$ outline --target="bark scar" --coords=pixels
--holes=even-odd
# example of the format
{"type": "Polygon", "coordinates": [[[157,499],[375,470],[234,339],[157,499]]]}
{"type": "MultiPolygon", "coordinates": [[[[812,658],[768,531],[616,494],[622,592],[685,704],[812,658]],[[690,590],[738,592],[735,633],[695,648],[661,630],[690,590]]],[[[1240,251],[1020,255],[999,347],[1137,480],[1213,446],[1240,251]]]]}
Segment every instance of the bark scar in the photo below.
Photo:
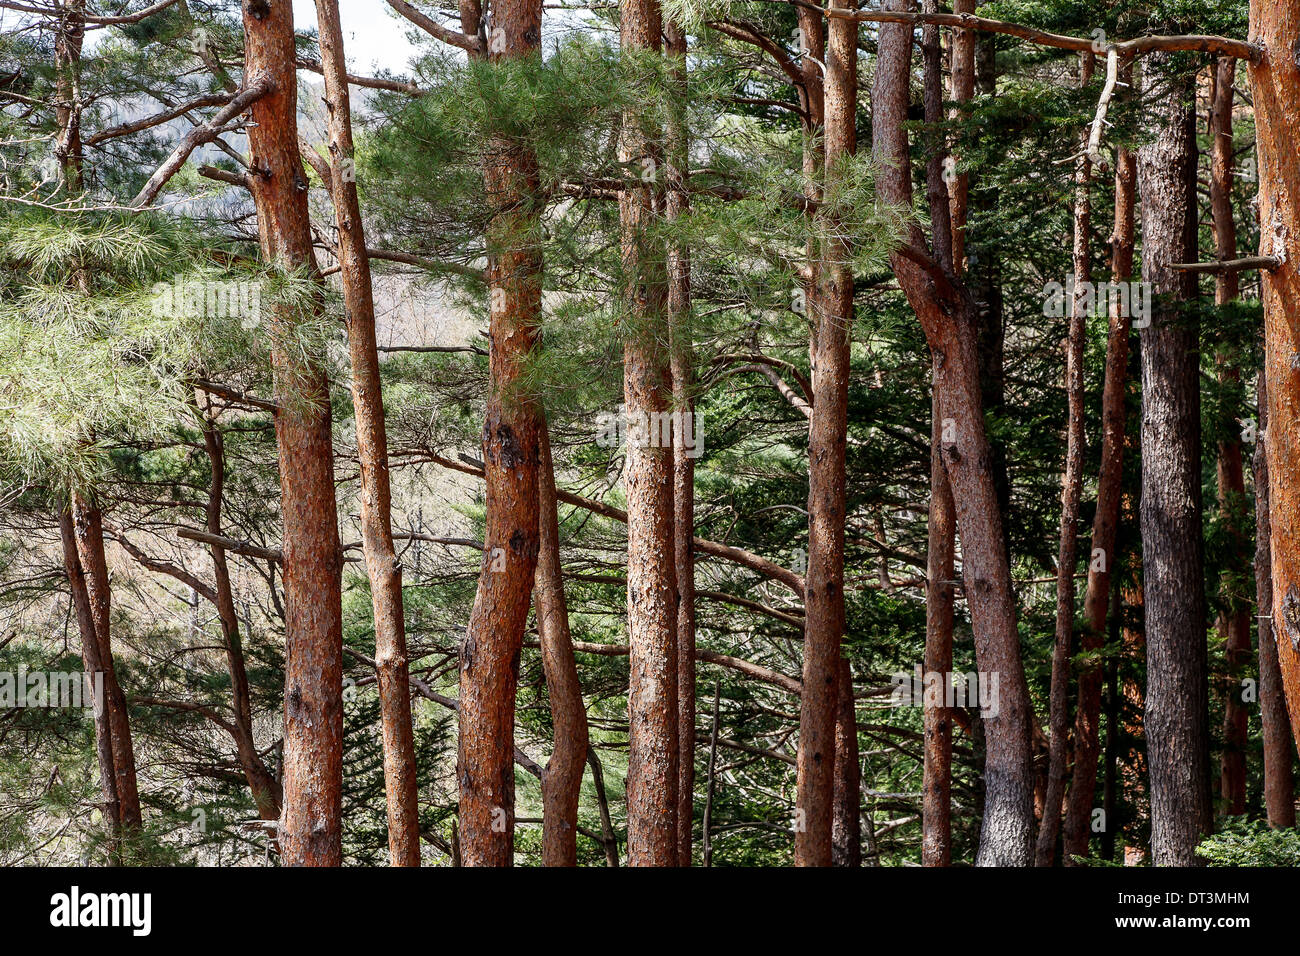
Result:
{"type": "Polygon", "coordinates": [[[1300,652],[1300,597],[1297,593],[1295,584],[1291,584],[1282,603],[1282,616],[1294,651],[1300,652]]]}

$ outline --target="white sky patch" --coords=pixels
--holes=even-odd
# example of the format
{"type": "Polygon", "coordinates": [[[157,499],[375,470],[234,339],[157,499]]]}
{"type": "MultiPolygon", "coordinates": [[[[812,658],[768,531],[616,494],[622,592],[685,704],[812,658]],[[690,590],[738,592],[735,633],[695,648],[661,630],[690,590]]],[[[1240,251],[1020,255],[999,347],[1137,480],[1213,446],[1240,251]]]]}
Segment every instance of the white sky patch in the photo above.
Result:
{"type": "MultiPolygon", "coordinates": [[[[365,75],[372,74],[380,69],[389,69],[400,75],[409,73],[409,62],[416,53],[416,48],[407,38],[408,29],[414,26],[395,13],[385,0],[340,0],[339,5],[346,59],[351,72],[365,75]]],[[[293,0],[295,27],[299,29],[315,29],[317,25],[316,0],[293,0]]]]}
{"type": "MultiPolygon", "coordinates": [[[[340,0],[339,5],[344,38],[344,48],[349,70],[356,74],[371,75],[385,68],[401,75],[409,74],[410,62],[418,51],[408,38],[408,30],[414,26],[395,13],[385,0],[340,0]]],[[[315,29],[317,25],[316,0],[293,0],[295,29],[315,29]]],[[[31,23],[31,15],[0,10],[0,30],[14,30],[31,23]]],[[[86,35],[85,51],[90,54],[109,30],[89,30],[86,35]]]]}

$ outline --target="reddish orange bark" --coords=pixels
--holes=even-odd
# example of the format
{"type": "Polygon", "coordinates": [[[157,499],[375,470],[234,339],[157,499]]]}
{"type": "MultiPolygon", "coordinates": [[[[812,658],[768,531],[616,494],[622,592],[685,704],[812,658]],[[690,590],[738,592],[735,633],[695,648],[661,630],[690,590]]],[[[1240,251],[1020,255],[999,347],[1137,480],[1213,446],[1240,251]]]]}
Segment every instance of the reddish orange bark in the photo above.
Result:
{"type": "MultiPolygon", "coordinates": [[[[1081,290],[1091,281],[1091,202],[1089,192],[1091,165],[1085,150],[1076,161],[1074,182],[1072,267],[1076,291],[1071,303],[1066,352],[1065,384],[1068,410],[1066,462],[1063,470],[1058,554],[1056,619],[1050,690],[1050,742],[1048,778],[1035,854],[1036,866],[1050,866],[1054,862],[1067,774],[1070,721],[1068,696],[1076,594],[1075,581],[1080,500],[1082,492],[1084,443],[1084,357],[1087,311],[1081,290]]],[[[1081,55],[1080,86],[1085,88],[1093,75],[1094,59],[1091,53],[1081,55]]],[[[1081,144],[1086,146],[1086,133],[1081,144]]]]}
{"type": "Polygon", "coordinates": [[[838,676],[833,795],[832,844],[832,865],[839,867],[861,867],[861,768],[859,760],[858,735],[851,666],[847,658],[841,657],[838,676]]]}
{"type": "MultiPolygon", "coordinates": [[[[937,678],[945,688],[953,667],[953,649],[955,526],[955,507],[942,456],[942,416],[937,383],[932,390],[931,467],[927,557],[925,675],[941,675],[937,678]]],[[[922,866],[948,866],[951,862],[951,800],[952,714],[946,707],[926,700],[924,707],[924,746],[922,822],[922,866]]]]}
{"type": "Polygon", "coordinates": [[[1300,0],[1252,0],[1250,7],[1250,35],[1265,48],[1264,57],[1250,69],[1256,123],[1259,185],[1260,254],[1280,258],[1279,267],[1263,272],[1268,420],[1267,440],[1273,593],[1273,630],[1293,736],[1300,740],[1300,488],[1294,478],[1300,471],[1300,370],[1293,359],[1300,350],[1300,263],[1293,246],[1300,231],[1300,121],[1294,105],[1300,101],[1300,66],[1293,53],[1300,45],[1300,0]]]}
{"type": "Polygon", "coordinates": [[[375,657],[380,700],[390,857],[393,866],[418,866],[420,862],[418,799],[402,589],[402,570],[394,546],[391,525],[391,497],[382,387],[376,341],[373,290],[356,184],[348,83],[337,0],[317,0],[319,35],[328,116],[331,187],[339,238],[339,258],[348,332],[361,489],[360,500],[363,551],[371,586],[376,648],[375,657]]]}
{"type": "MultiPolygon", "coordinates": [[[[340,579],[342,565],[336,513],[328,381],[319,359],[303,356],[293,331],[300,318],[284,307],[273,309],[268,322],[277,403],[276,424],[284,534],[285,648],[285,713],[281,844],[286,865],[340,866],[343,720],[340,579]]],[[[291,4],[280,2],[248,2],[243,5],[246,79],[265,78],[273,85],[269,93],[254,103],[249,131],[250,162],[256,173],[251,179],[263,257],[285,271],[317,275],[307,204],[307,182],[302,169],[297,132],[297,84],[291,4]]]]}
{"type": "MultiPolygon", "coordinates": [[[[104,673],[90,600],[84,573],[78,553],[75,527],[71,509],[65,508],[58,512],[65,574],[68,580],[71,602],[77,618],[81,640],[83,668],[85,674],[90,676],[98,693],[99,685],[97,675],[104,673]]],[[[99,770],[103,817],[111,840],[115,840],[120,826],[120,805],[118,800],[112,740],[112,728],[105,694],[95,700],[94,717],[97,762],[99,770]]]]}
{"type": "MultiPolygon", "coordinates": [[[[840,672],[840,646],[844,630],[844,555],[846,500],[845,456],[847,439],[847,406],[854,285],[846,244],[827,221],[816,269],[818,289],[813,305],[815,326],[814,401],[809,436],[809,524],[808,569],[805,586],[805,632],[797,774],[797,809],[795,833],[795,864],[806,866],[829,866],[832,862],[832,837],[837,701],[840,672]]],[[[827,181],[856,149],[857,59],[857,24],[837,18],[829,23],[824,104],[825,113],[824,160],[827,181]]]]}
{"type": "MultiPolygon", "coordinates": [[[[927,267],[916,260],[930,258],[919,225],[909,224],[904,241],[914,255],[892,253],[892,268],[923,328],[937,362],[936,378],[944,412],[944,461],[954,494],[963,558],[963,577],[975,635],[977,664],[982,671],[1000,674],[998,716],[986,719],[985,808],[978,863],[986,865],[1028,865],[1032,860],[1034,826],[1029,697],[1019,650],[1015,602],[1003,532],[1003,519],[993,478],[992,452],[984,426],[975,305],[967,291],[936,267],[927,267]]],[[[876,185],[883,200],[907,207],[911,205],[910,162],[906,124],[910,97],[912,31],[910,25],[880,25],[873,105],[874,152],[880,167],[876,185]]],[[[892,0],[888,9],[910,9],[908,0],[892,0]]]]}
{"type": "MultiPolygon", "coordinates": [[[[1222,425],[1227,430],[1218,447],[1217,473],[1220,510],[1230,543],[1230,560],[1220,588],[1221,607],[1216,627],[1224,641],[1227,667],[1223,748],[1220,764],[1220,791],[1228,814],[1243,815],[1246,804],[1246,752],[1248,745],[1248,709],[1242,700],[1242,680],[1251,655],[1250,598],[1235,585],[1251,560],[1244,526],[1245,489],[1242,444],[1234,417],[1229,411],[1222,425]]],[[[1209,124],[1211,143],[1210,197],[1217,260],[1236,259],[1236,232],[1232,199],[1234,169],[1232,115],[1236,59],[1221,57],[1213,64],[1209,124]]],[[[1222,271],[1215,275],[1215,304],[1223,307],[1238,299],[1240,279],[1235,271],[1222,271]]],[[[1220,382],[1225,385],[1240,382],[1240,370],[1222,355],[1216,357],[1220,382]]]]}
{"type": "MultiPolygon", "coordinates": [[[[650,234],[656,199],[656,174],[622,188],[619,197],[625,301],[624,395],[630,423],[625,472],[628,519],[628,630],[630,650],[629,709],[629,764],[627,780],[628,852],[630,866],[673,866],[679,861],[678,797],[679,770],[677,628],[679,604],[674,560],[674,472],[672,447],[649,442],[638,426],[669,410],[671,402],[670,359],[664,344],[668,342],[665,255],[650,234]]],[[[661,13],[656,0],[634,0],[620,5],[620,39],[623,51],[635,55],[658,54],[662,41],[661,13]]],[[[630,169],[656,170],[663,159],[644,127],[645,118],[631,112],[625,117],[619,157],[630,169]]]]}
{"type": "Polygon", "coordinates": [[[539,551],[533,597],[553,726],[553,750],[542,777],[543,823],[543,866],[577,866],[576,838],[579,803],[589,741],[587,718],[571,639],[560,559],[557,503],[548,429],[544,424],[539,433],[539,551]]]}
{"type": "MultiPolygon", "coordinates": [[[[1073,865],[1075,856],[1087,856],[1100,746],[1099,732],[1104,674],[1100,652],[1105,646],[1112,577],[1117,557],[1115,545],[1120,511],[1127,416],[1126,401],[1131,317],[1117,299],[1110,309],[1102,404],[1102,436],[1097,496],[1083,609],[1088,623],[1079,638],[1085,657],[1080,666],[1074,732],[1075,754],[1063,832],[1063,863],[1073,865]]],[[[1136,155],[1123,146],[1117,150],[1114,184],[1115,193],[1110,265],[1111,282],[1127,282],[1132,274],[1134,246],[1136,155]]],[[[1132,80],[1132,61],[1122,66],[1120,74],[1125,83],[1132,80]]]]}
{"type": "MultiPolygon", "coordinates": [[[[279,819],[282,797],[279,783],[265,765],[258,751],[253,733],[251,697],[225,550],[220,544],[212,543],[209,548],[213,564],[214,590],[231,683],[233,716],[230,723],[239,761],[261,818],[267,820],[279,819]]],[[[206,511],[207,531],[214,535],[222,535],[222,511],[225,470],[224,438],[215,421],[203,415],[202,421],[205,447],[211,471],[211,480],[206,511]]]]}
{"type": "MultiPolygon", "coordinates": [[[[1257,592],[1258,625],[1259,684],[1264,764],[1264,797],[1269,824],[1274,827],[1291,827],[1295,825],[1295,792],[1293,772],[1293,746],[1272,621],[1267,611],[1273,604],[1270,546],[1269,472],[1265,441],[1260,437],[1253,458],[1256,505],[1256,551],[1255,568],[1257,592]]],[[[1266,377],[1261,370],[1258,386],[1259,430],[1262,435],[1266,431],[1268,406],[1266,377]]]]}
{"type": "MultiPolygon", "coordinates": [[[[485,550],[478,589],[461,655],[458,761],[460,841],[464,866],[510,866],[513,860],[514,818],[514,716],[520,652],[530,604],[539,548],[539,446],[540,416],[534,397],[523,392],[521,377],[537,341],[541,307],[541,258],[536,246],[538,173],[536,157],[526,144],[499,136],[493,139],[483,166],[486,187],[495,209],[488,229],[490,306],[490,383],[483,437],[486,484],[485,550]]],[[[541,3],[536,0],[508,0],[495,6],[490,61],[536,56],[541,44],[541,3]]],[[[477,4],[468,16],[461,10],[465,33],[477,32],[477,4]]]]}

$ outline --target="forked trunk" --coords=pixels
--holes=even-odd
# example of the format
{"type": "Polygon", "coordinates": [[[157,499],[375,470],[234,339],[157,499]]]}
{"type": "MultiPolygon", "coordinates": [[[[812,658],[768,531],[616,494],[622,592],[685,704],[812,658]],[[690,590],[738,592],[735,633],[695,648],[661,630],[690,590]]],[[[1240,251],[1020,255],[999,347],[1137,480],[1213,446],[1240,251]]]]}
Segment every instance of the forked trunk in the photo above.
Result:
{"type": "MultiPolygon", "coordinates": [[[[963,578],[975,636],[978,669],[1000,675],[997,714],[986,717],[985,803],[978,863],[982,865],[1027,865],[1032,862],[1034,829],[1029,697],[1020,654],[1014,598],[997,489],[993,476],[993,455],[984,426],[976,305],[966,290],[898,251],[891,255],[891,265],[935,355],[936,379],[944,414],[941,433],[945,466],[951,483],[962,544],[963,578]]],[[[912,31],[909,24],[881,24],[873,99],[874,152],[881,166],[876,185],[883,201],[911,207],[907,120],[909,100],[912,31]]],[[[917,253],[927,248],[921,230],[912,222],[904,239],[917,253]]],[[[892,0],[889,9],[910,9],[908,0],[892,0]]]]}

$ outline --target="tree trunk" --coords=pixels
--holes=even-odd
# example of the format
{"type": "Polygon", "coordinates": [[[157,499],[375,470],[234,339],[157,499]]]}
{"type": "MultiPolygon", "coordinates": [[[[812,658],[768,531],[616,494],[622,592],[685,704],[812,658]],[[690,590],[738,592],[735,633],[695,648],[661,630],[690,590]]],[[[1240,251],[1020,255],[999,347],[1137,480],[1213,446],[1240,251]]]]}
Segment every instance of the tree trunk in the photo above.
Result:
{"type": "MultiPolygon", "coordinates": [[[[539,445],[540,417],[534,397],[523,392],[522,376],[536,343],[541,313],[541,256],[536,246],[538,173],[536,156],[525,144],[499,136],[493,139],[484,167],[485,183],[496,208],[489,226],[490,346],[490,389],[482,438],[486,481],[485,553],[460,664],[460,730],[457,771],[460,788],[459,819],[463,865],[472,866],[510,866],[513,860],[514,802],[514,719],[519,660],[535,576],[539,547],[539,445]]],[[[494,9],[491,62],[539,56],[541,40],[541,4],[536,0],[507,0],[494,9]]]]}
{"type": "Polygon", "coordinates": [[[103,669],[105,702],[112,731],[113,762],[120,821],[124,829],[139,829],[142,821],[137,785],[135,761],[126,698],[117,678],[112,653],[110,622],[111,591],[105,553],[101,515],[99,507],[74,494],[73,511],[77,548],[96,634],[100,665],[103,669]]]}
{"type": "Polygon", "coordinates": [[[391,525],[391,498],[382,384],[376,345],[375,316],[371,275],[356,184],[348,83],[337,0],[316,0],[330,142],[332,194],[338,228],[340,265],[352,370],[352,386],[361,487],[360,500],[363,551],[371,585],[382,730],[390,857],[393,866],[419,866],[420,860],[418,797],[402,587],[402,570],[394,546],[391,525]]]}
{"type": "MultiPolygon", "coordinates": [[[[268,322],[277,405],[276,424],[284,531],[285,655],[285,706],[283,774],[282,851],[286,865],[340,866],[343,720],[340,580],[342,563],[336,514],[328,380],[319,357],[303,356],[294,331],[301,318],[284,306],[273,309],[268,322]]],[[[317,275],[307,204],[307,185],[298,148],[297,101],[292,5],[250,1],[243,4],[246,78],[268,77],[274,88],[253,104],[249,140],[250,161],[257,172],[251,181],[264,260],[285,271],[317,275]]]]}
{"type": "Polygon", "coordinates": [[[1253,458],[1256,512],[1256,551],[1255,566],[1258,618],[1259,694],[1262,729],[1264,765],[1264,795],[1269,825],[1280,829],[1295,826],[1295,800],[1293,770],[1293,746],[1270,610],[1273,606],[1273,595],[1270,550],[1269,470],[1265,436],[1267,426],[1268,400],[1265,374],[1261,369],[1258,382],[1259,434],[1253,458]]]}
{"type": "MultiPolygon", "coordinates": [[[[275,820],[280,816],[282,795],[279,784],[263,762],[257,750],[252,728],[251,698],[225,550],[220,544],[212,543],[209,548],[213,564],[216,602],[231,683],[234,738],[238,757],[260,816],[263,820],[275,820]]],[[[206,518],[207,529],[212,535],[222,536],[222,510],[225,468],[224,441],[215,421],[201,413],[205,447],[211,472],[206,518]]]]}
{"type": "Polygon", "coordinates": [[[1300,45],[1300,0],[1251,0],[1250,35],[1265,48],[1264,58],[1250,69],[1256,123],[1259,182],[1260,253],[1281,259],[1279,267],[1263,272],[1263,297],[1265,317],[1265,364],[1268,387],[1268,456],[1273,600],[1272,633],[1277,651],[1293,737],[1300,741],[1300,487],[1293,478],[1300,472],[1300,374],[1293,357],[1300,351],[1300,264],[1291,245],[1300,234],[1300,152],[1295,147],[1300,131],[1295,105],[1300,99],[1300,65],[1292,54],[1300,45]]]}
{"type": "MultiPolygon", "coordinates": [[[[932,431],[930,493],[927,553],[925,679],[939,681],[944,689],[952,678],[954,601],[955,509],[942,455],[943,415],[939,400],[936,360],[935,365],[936,383],[932,389],[932,431]]],[[[942,700],[933,703],[927,695],[924,706],[924,742],[922,828],[922,866],[949,866],[951,861],[952,716],[942,700]]]]}
{"type": "Polygon", "coordinates": [[[560,559],[557,502],[548,428],[543,424],[539,431],[539,549],[533,597],[553,725],[553,750],[542,777],[543,823],[543,866],[577,866],[576,841],[580,794],[589,741],[587,718],[570,633],[560,559]]]}
{"type": "MultiPolygon", "coordinates": [[[[694,538],[694,474],[696,449],[688,451],[685,432],[694,430],[694,363],[690,255],[685,243],[674,242],[668,250],[668,301],[674,410],[680,413],[681,426],[674,429],[673,465],[674,503],[674,556],[679,600],[676,628],[677,663],[678,781],[677,790],[678,866],[691,866],[694,805],[696,708],[694,538]]],[[[686,124],[688,86],[686,33],[676,24],[667,22],[664,31],[665,54],[672,58],[671,71],[675,94],[682,101],[671,105],[667,135],[667,174],[666,217],[670,222],[689,212],[689,147],[686,124]]]]}
{"type": "MultiPolygon", "coordinates": [[[[679,769],[677,633],[679,604],[674,561],[674,468],[671,442],[665,447],[658,423],[671,406],[671,391],[664,252],[653,236],[657,170],[662,158],[654,140],[645,130],[646,118],[631,111],[624,118],[619,157],[627,167],[653,173],[622,188],[619,198],[627,333],[624,358],[625,407],[629,422],[625,474],[628,520],[627,590],[630,655],[627,805],[629,865],[638,866],[674,866],[679,861],[678,797],[679,769]]],[[[628,55],[658,53],[662,40],[661,14],[657,0],[635,0],[620,6],[620,41],[628,55]]]]}
{"type": "MultiPolygon", "coordinates": [[[[1242,680],[1250,659],[1250,600],[1237,584],[1250,561],[1245,530],[1245,490],[1242,445],[1232,409],[1225,409],[1217,462],[1219,505],[1230,545],[1229,560],[1220,587],[1221,605],[1216,628],[1224,640],[1227,669],[1223,747],[1220,770],[1221,794],[1228,815],[1242,815],[1246,810],[1246,752],[1248,745],[1248,710],[1242,699],[1242,680]]],[[[1221,56],[1213,65],[1209,125],[1211,145],[1211,208],[1217,260],[1236,259],[1236,233],[1232,200],[1233,166],[1233,88],[1237,60],[1221,56]]],[[[1215,275],[1215,305],[1223,307],[1235,301],[1239,293],[1238,273],[1225,270],[1215,275]]],[[[1224,355],[1215,357],[1221,385],[1229,387],[1240,382],[1240,370],[1224,355]]]]}
{"type": "Polygon", "coordinates": [[[65,574],[68,580],[71,602],[76,614],[81,640],[84,673],[95,683],[94,720],[97,758],[103,803],[102,811],[110,839],[110,846],[114,852],[120,824],[120,810],[115,773],[111,723],[106,692],[101,694],[98,676],[106,672],[101,658],[94,618],[84,572],[78,554],[76,533],[71,509],[65,508],[58,512],[65,574]]]}
{"type": "MultiPolygon", "coordinates": [[[[951,680],[954,609],[955,524],[952,494],[942,456],[943,415],[938,387],[938,362],[932,362],[932,416],[930,498],[927,528],[926,635],[923,682],[938,682],[944,689],[951,680]]],[[[951,862],[951,801],[952,715],[942,698],[936,703],[926,694],[923,699],[924,755],[923,759],[922,866],[948,866],[951,862]]],[[[931,226],[940,263],[959,275],[962,264],[968,178],[963,174],[944,183],[944,155],[936,149],[926,167],[931,226]]],[[[938,28],[928,24],[923,30],[925,120],[932,127],[941,122],[942,82],[938,28]]],[[[969,30],[954,31],[952,79],[953,99],[968,102],[973,90],[973,41],[969,30]]],[[[924,11],[933,13],[937,6],[934,0],[926,0],[924,11]]],[[[973,0],[958,0],[967,12],[973,11],[973,0]]],[[[953,110],[954,120],[961,111],[953,110]]]]}
{"type": "MultiPolygon", "coordinates": [[[[942,434],[945,465],[952,486],[963,555],[963,576],[975,637],[978,669],[999,674],[998,714],[986,719],[985,804],[978,863],[982,865],[1027,865],[1032,862],[1034,825],[1028,690],[1020,657],[1015,603],[989,442],[984,427],[975,303],[963,287],[895,251],[890,263],[936,357],[936,377],[944,414],[942,434]]],[[[903,24],[881,24],[873,101],[874,152],[880,167],[876,182],[882,200],[911,208],[911,188],[906,123],[909,100],[911,26],[903,24]]],[[[927,246],[918,226],[910,224],[905,241],[918,253],[927,246]]],[[[908,0],[892,0],[887,9],[909,9],[908,0]]]]}
{"type": "MultiPolygon", "coordinates": [[[[949,113],[950,122],[960,122],[964,117],[963,104],[969,103],[973,96],[975,81],[974,65],[975,35],[973,30],[958,28],[952,31],[950,51],[950,100],[956,105],[949,113]]],[[[968,215],[970,178],[968,172],[956,170],[962,159],[955,151],[952,155],[952,168],[956,174],[949,177],[948,186],[953,265],[956,274],[961,275],[965,270],[965,240],[968,215]]],[[[953,0],[952,9],[954,14],[974,14],[977,0],[953,0]]]]}
{"type": "MultiPolygon", "coordinates": [[[[1116,542],[1123,482],[1123,465],[1127,425],[1126,397],[1132,315],[1116,301],[1110,309],[1102,402],[1102,435],[1097,495],[1084,603],[1087,626],[1079,639],[1085,656],[1079,670],[1074,738],[1074,762],[1063,833],[1063,863],[1073,865],[1075,856],[1087,856],[1100,745],[1099,733],[1103,682],[1103,656],[1107,632],[1107,609],[1111,601],[1111,581],[1117,557],[1116,542]]],[[[1114,215],[1110,262],[1111,282],[1129,282],[1133,264],[1136,154],[1121,146],[1116,156],[1114,215]]],[[[1121,79],[1131,84],[1132,67],[1131,60],[1121,68],[1121,79]]]]}
{"type": "MultiPolygon", "coordinates": [[[[1056,620],[1050,686],[1049,722],[1050,742],[1047,786],[1034,863],[1040,867],[1053,865],[1066,783],[1070,725],[1068,696],[1075,610],[1078,530],[1085,439],[1084,374],[1087,311],[1083,291],[1091,281],[1091,204],[1089,190],[1092,168],[1085,149],[1076,160],[1074,181],[1072,270],[1075,282],[1066,343],[1065,386],[1068,408],[1066,461],[1063,473],[1058,551],[1056,620]]],[[[1080,86],[1085,89],[1093,76],[1094,56],[1087,52],[1081,59],[1080,86]]]]}
{"type": "Polygon", "coordinates": [[[1153,286],[1152,324],[1142,339],[1143,465],[1141,512],[1147,648],[1146,736],[1151,786],[1152,850],[1156,865],[1196,865],[1195,845],[1211,828],[1207,670],[1200,472],[1200,407],[1197,323],[1179,307],[1196,297],[1195,275],[1167,265],[1196,259],[1196,161],[1194,88],[1190,78],[1172,74],[1169,55],[1156,53],[1147,60],[1142,79],[1143,95],[1150,98],[1146,143],[1138,151],[1138,181],[1141,200],[1144,276],[1153,286]]]}
{"type": "MultiPolygon", "coordinates": [[[[809,532],[804,655],[797,764],[796,865],[827,866],[831,865],[837,699],[844,620],[844,545],[845,541],[847,406],[854,286],[846,245],[828,221],[818,260],[818,290],[814,305],[816,351],[813,410],[809,438],[809,532]]],[[[837,174],[837,167],[856,150],[857,56],[857,23],[837,18],[829,24],[825,96],[825,176],[828,181],[837,174]]]]}
{"type": "Polygon", "coordinates": [[[853,690],[852,670],[848,658],[841,657],[839,665],[833,789],[832,864],[837,867],[861,867],[861,770],[859,758],[856,712],[853,690]]]}

